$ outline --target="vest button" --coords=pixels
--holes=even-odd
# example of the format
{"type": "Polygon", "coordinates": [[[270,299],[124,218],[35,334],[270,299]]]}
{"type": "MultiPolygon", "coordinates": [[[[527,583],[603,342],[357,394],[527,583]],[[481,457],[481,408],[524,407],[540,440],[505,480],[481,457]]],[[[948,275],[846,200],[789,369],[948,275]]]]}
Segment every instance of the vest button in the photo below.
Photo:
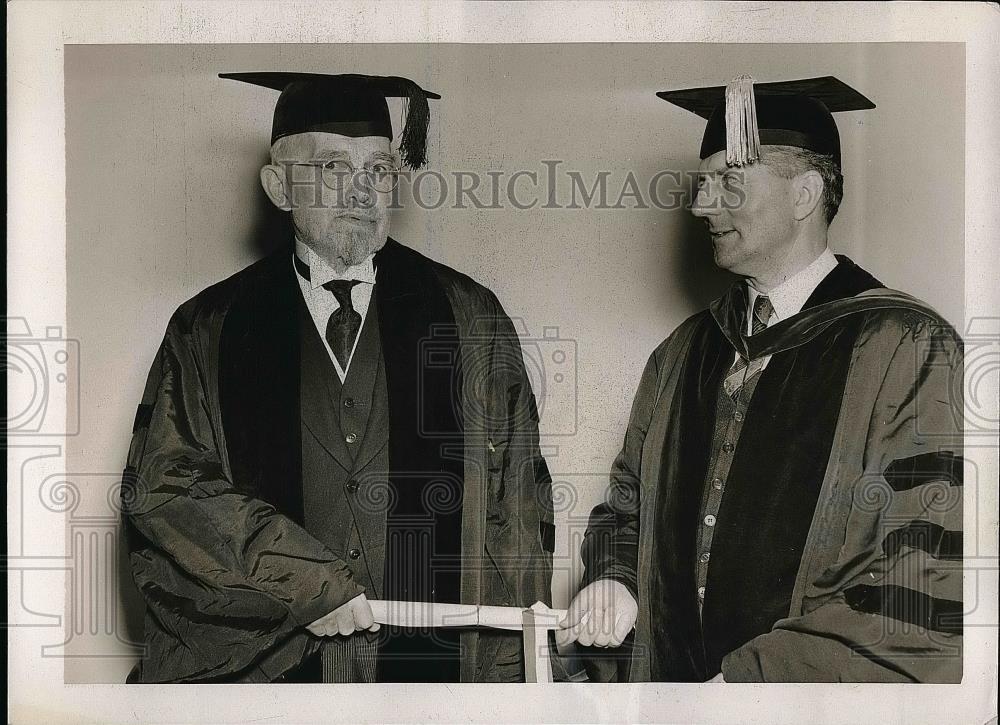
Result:
{"type": "Polygon", "coordinates": [[[698,598],[701,600],[704,600],[706,591],[706,587],[699,587],[697,591],[698,598]]]}
{"type": "Polygon", "coordinates": [[[737,410],[734,414],[734,419],[738,422],[742,422],[744,418],[744,414],[741,411],[737,410]]]}
{"type": "Polygon", "coordinates": [[[361,554],[360,550],[355,548],[349,549],[348,555],[350,558],[355,560],[360,558],[361,554]]]}
{"type": "Polygon", "coordinates": [[[723,482],[720,478],[716,478],[712,480],[712,485],[715,490],[721,490],[723,487],[723,482]]]}
{"type": "Polygon", "coordinates": [[[355,433],[350,433],[345,436],[345,440],[348,444],[352,444],[356,442],[358,437],[355,433]]]}
{"type": "Polygon", "coordinates": [[[346,485],[347,491],[351,493],[355,493],[359,490],[359,485],[357,481],[351,479],[346,485]]]}
{"type": "Polygon", "coordinates": [[[722,450],[727,453],[731,453],[734,449],[734,447],[732,443],[727,443],[723,444],[722,450]]]}
{"type": "Polygon", "coordinates": [[[353,408],[355,404],[355,402],[353,398],[348,397],[343,400],[343,403],[344,407],[349,408],[353,408]]]}
{"type": "Polygon", "coordinates": [[[716,517],[712,514],[705,516],[704,520],[704,524],[709,527],[713,527],[716,522],[716,517]]]}

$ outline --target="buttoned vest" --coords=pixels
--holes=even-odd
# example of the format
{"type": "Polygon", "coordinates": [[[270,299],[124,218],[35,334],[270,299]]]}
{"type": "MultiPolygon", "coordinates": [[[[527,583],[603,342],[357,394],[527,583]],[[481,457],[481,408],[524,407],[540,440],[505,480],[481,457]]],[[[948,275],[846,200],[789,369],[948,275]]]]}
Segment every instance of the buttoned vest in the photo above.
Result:
{"type": "Polygon", "coordinates": [[[376,593],[382,588],[388,462],[388,399],[376,304],[372,304],[366,315],[346,378],[341,382],[327,351],[304,306],[301,323],[301,377],[302,477],[304,521],[307,530],[344,559],[359,582],[376,593]]]}

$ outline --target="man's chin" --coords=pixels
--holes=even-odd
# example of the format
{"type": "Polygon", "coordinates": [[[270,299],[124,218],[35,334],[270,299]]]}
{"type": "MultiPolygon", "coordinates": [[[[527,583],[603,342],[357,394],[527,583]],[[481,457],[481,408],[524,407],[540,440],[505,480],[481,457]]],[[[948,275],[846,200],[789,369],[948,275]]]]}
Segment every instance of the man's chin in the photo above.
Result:
{"type": "Polygon", "coordinates": [[[716,244],[713,248],[713,256],[715,264],[719,268],[736,274],[740,274],[740,270],[747,258],[746,255],[741,253],[737,250],[716,244]]]}
{"type": "Polygon", "coordinates": [[[361,230],[357,229],[347,230],[341,229],[331,232],[326,236],[321,232],[314,236],[322,240],[307,245],[319,256],[335,267],[350,267],[362,263],[375,252],[382,248],[386,242],[387,234],[383,227],[378,230],[372,229],[361,230]]]}
{"type": "Polygon", "coordinates": [[[719,268],[725,270],[730,270],[731,266],[736,262],[729,254],[716,248],[713,251],[713,257],[715,265],[719,268]]]}
{"type": "Polygon", "coordinates": [[[378,238],[373,234],[367,233],[363,235],[352,234],[350,240],[344,240],[342,244],[338,245],[338,258],[348,267],[360,264],[377,251],[383,247],[386,241],[385,235],[378,238]]]}

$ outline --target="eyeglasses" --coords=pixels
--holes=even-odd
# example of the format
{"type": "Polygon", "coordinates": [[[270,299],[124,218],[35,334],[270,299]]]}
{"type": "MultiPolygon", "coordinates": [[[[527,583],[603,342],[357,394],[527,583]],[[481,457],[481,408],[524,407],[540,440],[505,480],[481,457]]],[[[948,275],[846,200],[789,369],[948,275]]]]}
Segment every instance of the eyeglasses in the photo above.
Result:
{"type": "Polygon", "coordinates": [[[323,162],[291,162],[291,166],[308,166],[321,169],[321,177],[325,185],[330,189],[335,191],[342,189],[359,174],[363,174],[365,181],[363,188],[381,192],[388,192],[393,190],[398,183],[399,169],[396,165],[388,162],[378,162],[370,166],[365,166],[361,169],[357,169],[348,162],[340,159],[333,159],[323,162]]]}

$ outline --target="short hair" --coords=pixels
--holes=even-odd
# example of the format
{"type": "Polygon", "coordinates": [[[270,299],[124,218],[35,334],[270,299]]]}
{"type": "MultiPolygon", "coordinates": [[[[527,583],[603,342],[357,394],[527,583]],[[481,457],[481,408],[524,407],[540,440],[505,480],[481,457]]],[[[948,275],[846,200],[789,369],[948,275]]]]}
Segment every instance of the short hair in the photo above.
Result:
{"type": "Polygon", "coordinates": [[[769,145],[761,148],[761,163],[767,165],[772,172],[782,178],[789,179],[811,170],[819,172],[824,184],[822,201],[826,221],[829,225],[835,216],[843,199],[843,178],[841,170],[832,155],[822,154],[798,147],[779,145],[769,145]]]}
{"type": "Polygon", "coordinates": [[[286,144],[285,138],[286,140],[290,136],[282,136],[273,142],[270,147],[270,163],[273,165],[278,165],[287,160],[287,156],[282,155],[282,150],[286,144]]]}

